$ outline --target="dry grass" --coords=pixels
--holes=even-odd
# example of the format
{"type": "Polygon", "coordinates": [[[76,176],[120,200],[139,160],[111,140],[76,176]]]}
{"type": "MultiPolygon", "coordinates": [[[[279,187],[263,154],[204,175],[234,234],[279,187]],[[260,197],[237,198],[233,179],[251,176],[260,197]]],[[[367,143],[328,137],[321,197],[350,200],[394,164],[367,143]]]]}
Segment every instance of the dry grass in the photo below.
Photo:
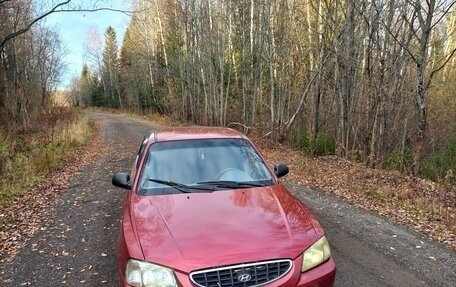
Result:
{"type": "Polygon", "coordinates": [[[32,125],[26,130],[18,128],[10,128],[5,132],[4,130],[0,136],[0,169],[3,175],[0,179],[0,205],[5,205],[23,194],[25,190],[47,174],[58,168],[65,159],[73,152],[87,143],[91,136],[92,126],[87,115],[76,109],[64,108],[56,108],[44,113],[39,113],[32,116],[31,121],[32,125]]]}

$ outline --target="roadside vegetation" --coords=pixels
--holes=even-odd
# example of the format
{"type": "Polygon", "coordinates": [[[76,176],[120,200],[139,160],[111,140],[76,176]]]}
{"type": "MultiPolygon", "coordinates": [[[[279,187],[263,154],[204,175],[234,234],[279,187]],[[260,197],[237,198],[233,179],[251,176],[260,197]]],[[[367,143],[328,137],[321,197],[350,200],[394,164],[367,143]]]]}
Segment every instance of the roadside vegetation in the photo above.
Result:
{"type": "Polygon", "coordinates": [[[36,183],[45,176],[51,172],[59,168],[68,156],[78,149],[86,144],[91,137],[92,133],[92,125],[87,115],[79,109],[71,108],[53,108],[46,112],[38,112],[31,115],[31,126],[26,130],[22,129],[20,125],[0,130],[0,172],[2,175],[0,179],[0,205],[6,205],[22,195],[28,188],[36,183]]]}
{"type": "MultiPolygon", "coordinates": [[[[58,168],[68,155],[86,143],[91,136],[91,125],[87,116],[79,109],[70,107],[63,92],[58,90],[65,67],[64,58],[66,50],[55,27],[47,27],[44,22],[37,22],[50,13],[45,13],[48,5],[34,1],[0,1],[0,18],[2,19],[0,27],[0,183],[0,220],[4,219],[3,208],[25,193],[27,189],[48,174],[58,168]]],[[[61,7],[62,3],[54,7],[61,7]]]]}

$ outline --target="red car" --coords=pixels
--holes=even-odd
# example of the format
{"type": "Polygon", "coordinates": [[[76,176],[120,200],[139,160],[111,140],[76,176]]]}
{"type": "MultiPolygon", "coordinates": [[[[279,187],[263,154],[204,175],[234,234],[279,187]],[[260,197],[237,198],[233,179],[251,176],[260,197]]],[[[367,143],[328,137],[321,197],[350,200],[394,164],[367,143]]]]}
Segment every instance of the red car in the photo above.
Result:
{"type": "Polygon", "coordinates": [[[288,173],[288,166],[278,163],[272,170],[249,139],[239,132],[225,128],[196,127],[162,129],[153,132],[142,143],[130,176],[125,173],[117,173],[111,181],[115,186],[128,189],[124,206],[117,257],[121,286],[164,286],[205,286],[209,287],[244,286],[333,286],[335,275],[335,263],[331,255],[329,245],[321,226],[308,208],[290,193],[278,179],[288,173]]]}

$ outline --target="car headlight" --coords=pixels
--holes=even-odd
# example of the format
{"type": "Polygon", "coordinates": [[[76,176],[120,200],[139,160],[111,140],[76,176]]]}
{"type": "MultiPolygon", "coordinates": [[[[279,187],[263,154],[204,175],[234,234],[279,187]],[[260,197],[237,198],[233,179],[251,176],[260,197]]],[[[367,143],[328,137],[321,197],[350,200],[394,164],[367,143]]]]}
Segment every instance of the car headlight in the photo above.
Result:
{"type": "Polygon", "coordinates": [[[175,278],[173,272],[169,269],[161,266],[146,262],[133,259],[129,259],[127,263],[126,270],[126,279],[127,283],[133,286],[140,287],[175,287],[177,286],[175,278]]]}
{"type": "Polygon", "coordinates": [[[327,238],[323,236],[303,253],[303,261],[301,271],[303,272],[315,267],[319,265],[329,259],[331,255],[329,244],[327,238]]]}

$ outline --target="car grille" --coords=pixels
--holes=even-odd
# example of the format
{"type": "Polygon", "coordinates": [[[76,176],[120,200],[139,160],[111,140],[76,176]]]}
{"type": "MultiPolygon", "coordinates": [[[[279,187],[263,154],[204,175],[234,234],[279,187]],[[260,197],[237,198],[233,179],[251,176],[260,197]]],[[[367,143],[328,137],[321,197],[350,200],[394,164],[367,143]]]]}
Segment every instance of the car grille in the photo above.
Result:
{"type": "Polygon", "coordinates": [[[191,272],[190,274],[190,278],[193,283],[200,287],[250,287],[263,285],[279,279],[289,272],[292,266],[292,261],[288,259],[270,261],[250,263],[214,268],[191,272]]]}

